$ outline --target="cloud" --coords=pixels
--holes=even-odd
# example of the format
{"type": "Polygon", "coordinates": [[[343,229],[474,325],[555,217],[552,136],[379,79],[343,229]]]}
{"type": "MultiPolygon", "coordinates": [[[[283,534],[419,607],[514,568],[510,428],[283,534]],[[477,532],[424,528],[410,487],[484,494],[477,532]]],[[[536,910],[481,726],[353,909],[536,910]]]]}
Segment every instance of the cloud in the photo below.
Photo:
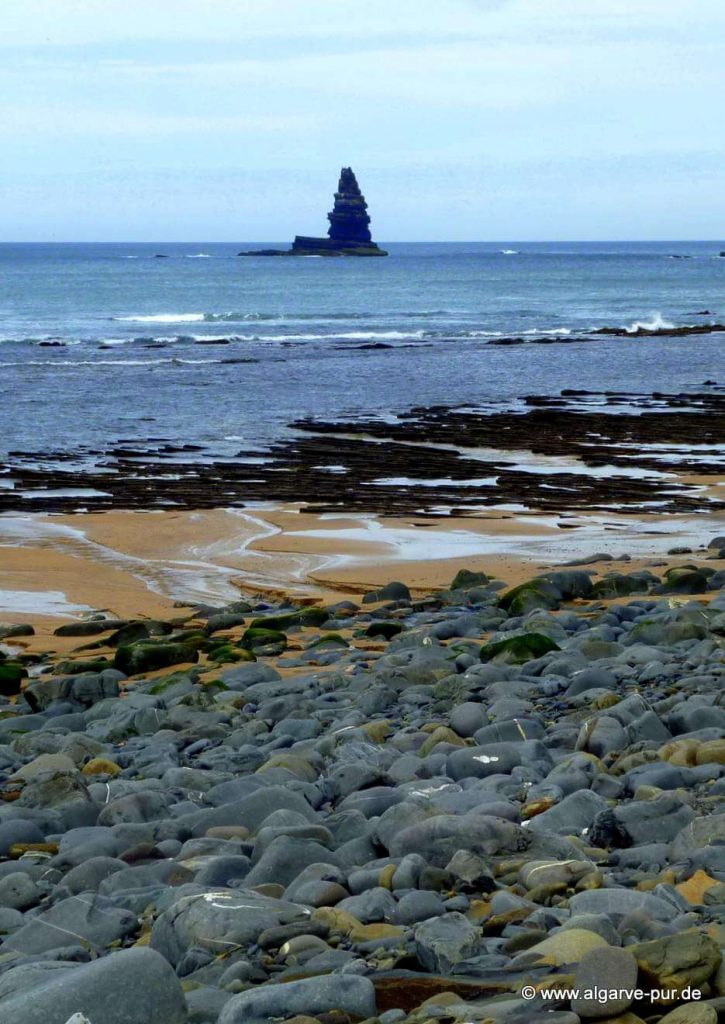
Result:
{"type": "Polygon", "coordinates": [[[316,0],[105,0],[100,18],[98,0],[0,0],[0,126],[5,150],[0,171],[0,232],[14,235],[42,209],[49,224],[67,224],[91,237],[112,229],[121,193],[125,204],[119,231],[136,222],[153,237],[175,228],[171,210],[222,233],[230,224],[214,212],[233,208],[240,223],[275,225],[301,207],[328,201],[328,179],[344,161],[362,168],[389,237],[410,237],[421,221],[405,196],[433,211],[425,229],[443,238],[475,231],[510,235],[500,225],[528,223],[530,235],[550,229],[553,208],[571,236],[592,237],[620,210],[636,219],[637,207],[661,206],[661,234],[674,233],[687,208],[685,163],[700,177],[690,207],[711,209],[710,233],[722,230],[725,163],[718,135],[720,97],[725,91],[725,4],[720,0],[692,0],[545,0],[368,0],[355,4],[316,0]],[[635,203],[627,190],[628,174],[645,198],[635,203]]]}
{"type": "Polygon", "coordinates": [[[65,137],[86,136],[101,138],[130,136],[135,137],[167,135],[180,135],[190,139],[208,135],[229,136],[251,133],[278,138],[280,134],[304,135],[317,128],[323,116],[251,116],[241,115],[217,116],[174,114],[158,114],[151,111],[116,110],[110,117],[108,111],[71,109],[63,106],[37,108],[16,107],[9,111],[0,112],[0,131],[25,136],[65,137]]]}

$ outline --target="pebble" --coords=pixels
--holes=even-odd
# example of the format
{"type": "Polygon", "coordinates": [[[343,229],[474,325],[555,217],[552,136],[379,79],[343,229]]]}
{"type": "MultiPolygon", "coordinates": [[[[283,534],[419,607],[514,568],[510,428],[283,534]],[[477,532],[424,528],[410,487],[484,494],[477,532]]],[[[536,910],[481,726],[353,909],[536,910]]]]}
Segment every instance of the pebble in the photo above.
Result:
{"type": "Polygon", "coordinates": [[[707,604],[690,591],[724,586],[725,578],[700,573],[624,575],[612,603],[562,606],[573,597],[597,598],[588,573],[556,573],[511,597],[461,573],[451,589],[418,603],[400,583],[381,588],[362,603],[314,614],[279,603],[197,609],[189,622],[120,625],[130,680],[119,670],[56,672],[66,655],[43,655],[0,726],[0,1021],[18,1024],[235,1024],[295,1018],[298,1024],[378,1019],[384,1024],[422,1024],[445,1019],[516,1023],[638,1020],[626,998],[525,1003],[517,994],[524,983],[574,976],[579,988],[667,987],[703,990],[711,1001],[653,1004],[650,1020],[664,1024],[714,1024],[723,990],[725,859],[725,712],[722,706],[724,593],[707,604]],[[247,631],[267,618],[276,642],[228,663],[247,631]],[[500,991],[502,999],[479,999],[481,988],[500,991]]]}

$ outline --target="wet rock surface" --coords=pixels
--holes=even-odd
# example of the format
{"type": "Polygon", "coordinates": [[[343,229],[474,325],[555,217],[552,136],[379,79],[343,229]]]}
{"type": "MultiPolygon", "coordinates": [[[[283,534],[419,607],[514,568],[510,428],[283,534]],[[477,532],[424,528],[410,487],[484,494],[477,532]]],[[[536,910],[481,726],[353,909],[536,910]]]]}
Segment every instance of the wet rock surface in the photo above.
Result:
{"type": "Polygon", "coordinates": [[[181,445],[161,439],[145,444],[121,442],[102,451],[11,452],[0,472],[14,480],[14,489],[0,489],[0,511],[68,512],[78,508],[78,498],[63,491],[84,488],[83,507],[91,511],[110,509],[201,509],[233,506],[255,501],[306,502],[310,512],[346,511],[422,517],[511,504],[549,512],[583,511],[685,513],[723,509],[724,502],[676,474],[713,479],[722,474],[722,440],[725,435],[725,396],[715,387],[699,394],[661,394],[564,392],[559,397],[527,396],[518,410],[442,406],[408,410],[391,421],[370,417],[337,421],[303,420],[291,424],[296,433],[263,451],[245,450],[221,460],[201,445],[181,445]]]}
{"type": "Polygon", "coordinates": [[[93,1024],[228,1024],[293,1020],[298,1024],[494,1021],[498,1024],[718,1020],[725,995],[725,828],[724,589],[707,562],[692,562],[700,593],[671,593],[667,576],[632,580],[645,593],[602,601],[588,571],[565,568],[510,590],[471,567],[448,589],[419,600],[394,582],[357,604],[297,607],[250,598],[225,608],[197,606],[167,624],[92,618],[89,632],[108,668],[68,674],[69,654],[24,655],[20,628],[15,663],[32,674],[0,701],[0,1020],[9,1024],[65,1024],[77,1013],[93,1024]],[[285,640],[250,645],[249,630],[285,640]]]}

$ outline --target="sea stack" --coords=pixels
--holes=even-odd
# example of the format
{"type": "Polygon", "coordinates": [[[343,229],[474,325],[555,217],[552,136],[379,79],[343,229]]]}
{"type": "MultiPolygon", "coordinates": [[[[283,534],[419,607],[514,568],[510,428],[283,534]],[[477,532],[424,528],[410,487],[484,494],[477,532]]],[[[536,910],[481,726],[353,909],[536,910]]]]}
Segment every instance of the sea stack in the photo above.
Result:
{"type": "Polygon", "coordinates": [[[240,253],[239,255],[287,255],[310,256],[386,256],[387,252],[372,241],[369,225],[370,221],[366,202],[353,171],[350,167],[342,167],[332,210],[327,216],[330,223],[328,237],[296,236],[290,250],[261,250],[240,253]]]}

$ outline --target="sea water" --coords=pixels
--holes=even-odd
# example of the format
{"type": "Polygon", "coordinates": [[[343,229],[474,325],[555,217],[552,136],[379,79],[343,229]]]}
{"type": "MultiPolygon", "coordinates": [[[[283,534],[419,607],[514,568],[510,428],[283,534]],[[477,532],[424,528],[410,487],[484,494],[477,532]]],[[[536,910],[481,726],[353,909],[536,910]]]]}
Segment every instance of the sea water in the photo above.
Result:
{"type": "Polygon", "coordinates": [[[501,405],[531,394],[555,394],[564,388],[645,392],[698,390],[706,379],[723,381],[723,333],[670,337],[601,337],[586,342],[570,341],[600,327],[657,328],[725,322],[725,242],[592,243],[385,243],[389,258],[337,259],[238,257],[254,243],[235,244],[1,244],[0,253],[0,458],[12,450],[35,453],[69,451],[154,439],[202,445],[217,457],[264,445],[288,433],[290,423],[302,417],[395,416],[414,406],[438,404],[501,405]],[[548,340],[551,344],[495,345],[504,337],[548,340]]]}

